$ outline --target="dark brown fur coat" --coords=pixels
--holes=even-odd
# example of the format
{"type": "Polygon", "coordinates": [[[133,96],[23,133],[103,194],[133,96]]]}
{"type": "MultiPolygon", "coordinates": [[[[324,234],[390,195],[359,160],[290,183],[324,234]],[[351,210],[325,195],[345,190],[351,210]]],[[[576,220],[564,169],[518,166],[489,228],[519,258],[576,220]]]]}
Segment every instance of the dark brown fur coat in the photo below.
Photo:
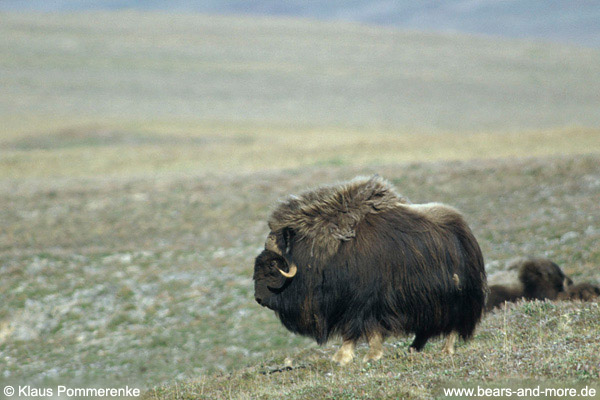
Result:
{"type": "Polygon", "coordinates": [[[290,266],[297,266],[297,274],[280,288],[275,288],[264,278],[272,273],[267,264],[258,262],[255,268],[255,293],[260,304],[274,310],[284,325],[291,331],[312,337],[322,344],[332,335],[340,335],[346,340],[357,340],[377,333],[384,337],[407,333],[416,333],[412,347],[419,351],[430,337],[457,332],[464,340],[471,336],[482,314],[487,288],[482,254],[478,244],[463,216],[453,208],[439,203],[411,204],[385,180],[377,176],[370,178],[357,178],[349,182],[317,188],[282,200],[274,209],[268,221],[270,230],[265,249],[283,257],[290,266]]]}

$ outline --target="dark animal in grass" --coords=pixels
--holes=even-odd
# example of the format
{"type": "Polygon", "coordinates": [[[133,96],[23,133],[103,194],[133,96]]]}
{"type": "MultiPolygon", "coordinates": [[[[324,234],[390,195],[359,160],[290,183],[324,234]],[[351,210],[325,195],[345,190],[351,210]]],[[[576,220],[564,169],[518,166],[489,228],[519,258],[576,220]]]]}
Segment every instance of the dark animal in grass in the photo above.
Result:
{"type": "Polygon", "coordinates": [[[600,297],[600,287],[589,283],[581,283],[568,287],[565,292],[561,292],[558,296],[558,300],[568,300],[591,301],[600,297]]]}
{"type": "MultiPolygon", "coordinates": [[[[508,267],[508,270],[516,271],[517,275],[516,282],[505,284],[492,284],[489,286],[490,292],[486,305],[486,311],[489,311],[507,302],[514,302],[521,299],[530,300],[554,300],[572,284],[572,280],[567,276],[563,272],[557,264],[546,258],[529,258],[516,261],[508,267]]],[[[493,282],[493,277],[490,277],[490,283],[493,282]]]]}
{"type": "Polygon", "coordinates": [[[487,289],[483,258],[478,244],[462,215],[451,207],[436,203],[414,205],[398,194],[388,182],[378,177],[356,179],[346,183],[322,187],[285,199],[279,203],[269,218],[270,233],[265,244],[265,250],[256,258],[254,276],[256,302],[273,310],[286,328],[295,333],[313,338],[321,345],[333,336],[341,336],[343,344],[332,359],[343,365],[353,360],[355,344],[362,339],[368,340],[370,348],[364,360],[378,360],[383,354],[383,342],[388,336],[412,333],[416,335],[410,349],[420,351],[431,336],[447,335],[443,352],[454,353],[454,340],[459,336],[465,340],[471,337],[483,311],[487,289]]]}
{"type": "Polygon", "coordinates": [[[497,307],[501,306],[507,302],[515,302],[523,298],[523,293],[522,286],[518,285],[513,286],[497,285],[489,285],[489,295],[487,299],[486,306],[486,311],[490,311],[497,307]]]}

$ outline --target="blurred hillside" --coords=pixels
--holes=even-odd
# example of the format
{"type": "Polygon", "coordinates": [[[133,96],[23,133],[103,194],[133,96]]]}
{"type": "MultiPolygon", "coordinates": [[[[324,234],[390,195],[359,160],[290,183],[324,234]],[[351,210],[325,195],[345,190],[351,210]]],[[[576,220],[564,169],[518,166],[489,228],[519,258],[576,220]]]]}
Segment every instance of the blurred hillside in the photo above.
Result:
{"type": "Polygon", "coordinates": [[[219,14],[244,14],[298,17],[327,20],[353,21],[372,24],[384,24],[401,28],[440,32],[461,32],[521,38],[533,38],[550,41],[565,42],[594,47],[600,46],[600,4],[596,1],[571,1],[553,2],[537,0],[510,0],[506,1],[480,0],[452,0],[448,1],[430,0],[416,2],[405,0],[398,1],[384,0],[336,0],[332,1],[300,0],[285,1],[269,0],[248,1],[240,0],[209,0],[205,1],[179,0],[166,1],[150,0],[141,2],[130,0],[65,0],[57,1],[35,0],[2,0],[0,4],[0,10],[66,11],[131,9],[182,12],[197,12],[219,14]]]}
{"type": "Polygon", "coordinates": [[[5,136],[14,133],[34,133],[67,127],[81,120],[99,122],[182,121],[274,125],[388,129],[408,131],[503,131],[577,126],[596,127],[600,124],[600,51],[561,45],[542,44],[526,41],[486,39],[466,35],[413,33],[344,23],[321,23],[292,19],[189,16],[127,11],[67,14],[0,13],[0,84],[4,93],[0,100],[0,118],[5,136]]]}

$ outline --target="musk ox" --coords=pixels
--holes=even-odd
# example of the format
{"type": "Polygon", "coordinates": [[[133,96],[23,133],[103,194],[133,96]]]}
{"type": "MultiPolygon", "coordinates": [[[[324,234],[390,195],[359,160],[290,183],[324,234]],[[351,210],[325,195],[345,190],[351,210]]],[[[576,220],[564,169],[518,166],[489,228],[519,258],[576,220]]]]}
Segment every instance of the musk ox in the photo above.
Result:
{"type": "Polygon", "coordinates": [[[557,298],[560,300],[571,300],[588,301],[592,301],[600,296],[600,287],[589,283],[581,283],[579,284],[573,285],[567,288],[566,291],[559,293],[557,298]]]}
{"type": "Polygon", "coordinates": [[[415,205],[400,196],[388,182],[378,176],[370,178],[359,178],[343,184],[322,187],[289,197],[279,203],[268,220],[270,231],[263,252],[256,258],[254,276],[256,302],[273,310],[288,330],[314,339],[321,345],[333,336],[341,336],[343,343],[332,359],[343,365],[353,360],[356,342],[365,338],[370,348],[364,360],[378,360],[383,354],[383,342],[388,336],[414,333],[415,337],[410,347],[411,352],[421,350],[430,337],[447,335],[443,352],[454,353],[454,342],[458,335],[465,340],[471,337],[484,309],[487,287],[483,258],[479,245],[461,214],[452,207],[436,203],[415,205]]]}
{"type": "MultiPolygon", "coordinates": [[[[526,258],[513,262],[507,269],[508,271],[517,274],[515,281],[501,284],[490,284],[489,288],[490,292],[486,305],[486,311],[490,311],[496,307],[500,306],[506,302],[514,302],[521,299],[530,300],[554,300],[572,284],[572,280],[567,276],[563,272],[557,264],[546,258],[526,258]]],[[[494,276],[490,276],[490,283],[496,280],[494,276]]]]}

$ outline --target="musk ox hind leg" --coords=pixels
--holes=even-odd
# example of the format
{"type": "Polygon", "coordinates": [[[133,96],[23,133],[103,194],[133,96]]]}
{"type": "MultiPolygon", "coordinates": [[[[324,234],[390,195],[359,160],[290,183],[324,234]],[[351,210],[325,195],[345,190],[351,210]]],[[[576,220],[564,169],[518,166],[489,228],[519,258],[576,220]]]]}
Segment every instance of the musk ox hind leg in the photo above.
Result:
{"type": "Polygon", "coordinates": [[[417,332],[415,338],[412,343],[409,347],[409,352],[414,353],[412,352],[417,352],[421,351],[423,347],[424,347],[430,336],[426,334],[417,332]]]}
{"type": "Polygon", "coordinates": [[[342,345],[338,351],[333,355],[332,360],[342,366],[346,365],[353,360],[354,356],[354,349],[356,344],[354,340],[344,340],[342,345]]]}
{"type": "Polygon", "coordinates": [[[442,349],[442,353],[450,355],[453,355],[455,352],[454,345],[456,340],[458,336],[458,332],[454,331],[447,335],[442,349]]]}
{"type": "Polygon", "coordinates": [[[369,350],[363,359],[363,362],[376,361],[380,359],[383,355],[383,343],[384,339],[380,332],[373,332],[368,338],[369,350]]]}

